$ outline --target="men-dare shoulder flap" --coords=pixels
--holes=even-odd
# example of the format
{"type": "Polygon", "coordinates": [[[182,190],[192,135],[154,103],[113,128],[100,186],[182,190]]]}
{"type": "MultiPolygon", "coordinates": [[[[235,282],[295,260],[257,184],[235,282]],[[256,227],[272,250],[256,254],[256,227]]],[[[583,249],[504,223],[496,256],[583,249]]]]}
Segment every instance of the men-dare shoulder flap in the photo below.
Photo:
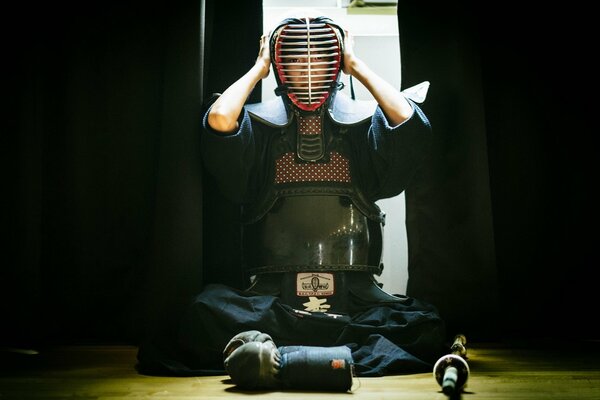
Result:
{"type": "Polygon", "coordinates": [[[293,114],[287,110],[280,96],[275,98],[261,103],[246,104],[245,107],[251,118],[258,120],[268,126],[279,128],[287,126],[291,123],[293,114]]]}

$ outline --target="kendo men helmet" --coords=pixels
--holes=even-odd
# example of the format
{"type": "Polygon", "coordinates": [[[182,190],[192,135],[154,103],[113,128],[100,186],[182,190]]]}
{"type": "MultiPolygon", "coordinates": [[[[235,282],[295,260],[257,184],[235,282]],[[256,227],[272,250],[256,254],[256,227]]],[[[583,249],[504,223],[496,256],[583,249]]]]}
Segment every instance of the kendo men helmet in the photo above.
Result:
{"type": "Polygon", "coordinates": [[[293,106],[301,111],[310,112],[315,111],[332,98],[339,86],[340,72],[342,68],[344,36],[343,30],[329,18],[320,16],[319,17],[289,18],[282,21],[273,31],[270,38],[270,46],[271,60],[277,83],[276,94],[288,99],[293,106]]]}

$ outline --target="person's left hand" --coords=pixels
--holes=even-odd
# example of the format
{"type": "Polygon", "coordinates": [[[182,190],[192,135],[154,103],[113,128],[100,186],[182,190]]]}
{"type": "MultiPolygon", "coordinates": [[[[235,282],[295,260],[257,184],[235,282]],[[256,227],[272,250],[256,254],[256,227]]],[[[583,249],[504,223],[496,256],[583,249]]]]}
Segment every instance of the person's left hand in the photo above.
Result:
{"type": "Polygon", "coordinates": [[[356,60],[356,56],[354,52],[354,39],[352,35],[345,29],[344,47],[343,58],[343,72],[348,75],[353,75],[354,68],[356,60]]]}

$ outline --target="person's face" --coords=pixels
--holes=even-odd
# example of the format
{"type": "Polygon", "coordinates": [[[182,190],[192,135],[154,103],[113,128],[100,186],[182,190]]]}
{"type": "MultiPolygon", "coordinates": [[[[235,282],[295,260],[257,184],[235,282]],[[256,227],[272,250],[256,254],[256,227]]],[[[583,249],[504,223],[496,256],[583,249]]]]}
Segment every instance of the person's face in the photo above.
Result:
{"type": "Polygon", "coordinates": [[[288,65],[286,69],[288,70],[287,76],[289,83],[293,88],[302,90],[311,87],[315,88],[320,86],[320,84],[324,84],[331,75],[333,57],[329,56],[328,51],[319,50],[318,48],[314,47],[310,49],[310,55],[296,56],[287,60],[288,65]]]}

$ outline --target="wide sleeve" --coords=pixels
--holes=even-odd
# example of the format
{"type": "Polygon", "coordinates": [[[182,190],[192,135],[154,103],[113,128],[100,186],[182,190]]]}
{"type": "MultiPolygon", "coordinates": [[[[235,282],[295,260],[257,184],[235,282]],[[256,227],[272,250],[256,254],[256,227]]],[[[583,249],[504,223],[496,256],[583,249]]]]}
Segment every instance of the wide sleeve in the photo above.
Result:
{"type": "Polygon", "coordinates": [[[220,189],[225,196],[235,203],[244,203],[248,193],[249,182],[255,163],[255,140],[251,120],[245,108],[244,108],[238,120],[239,128],[236,132],[228,134],[216,131],[210,127],[207,120],[208,110],[203,116],[201,138],[201,151],[204,167],[215,179],[220,189]]]}
{"type": "Polygon", "coordinates": [[[366,193],[372,200],[376,200],[396,196],[406,189],[408,184],[430,147],[432,139],[431,126],[426,116],[417,104],[409,100],[413,108],[413,113],[411,117],[397,126],[391,126],[382,110],[378,106],[373,116],[366,136],[362,133],[358,140],[360,149],[359,154],[359,169],[363,178],[366,193]]]}

